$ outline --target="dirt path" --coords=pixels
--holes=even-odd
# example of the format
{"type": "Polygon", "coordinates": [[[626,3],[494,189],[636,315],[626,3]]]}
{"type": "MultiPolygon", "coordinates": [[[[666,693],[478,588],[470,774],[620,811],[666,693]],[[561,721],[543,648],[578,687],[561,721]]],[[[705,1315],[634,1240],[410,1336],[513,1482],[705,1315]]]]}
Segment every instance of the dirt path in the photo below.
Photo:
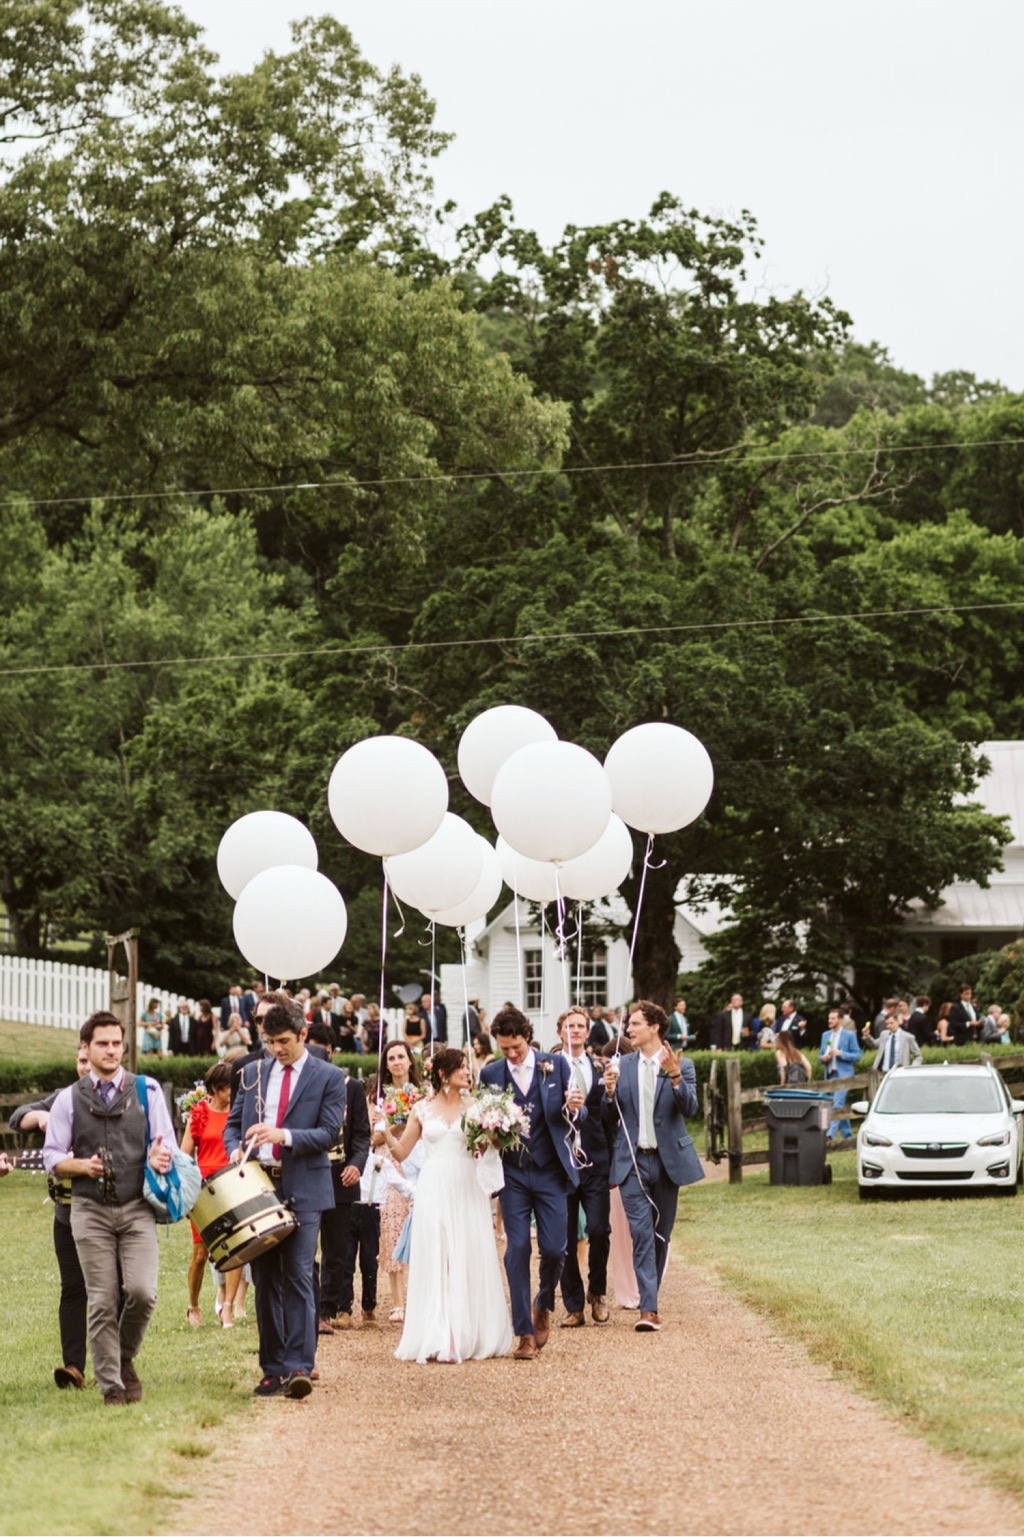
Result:
{"type": "Polygon", "coordinates": [[[1011,1497],[992,1489],[962,1463],[933,1449],[820,1367],[699,1270],[672,1259],[662,1292],[663,1332],[635,1335],[635,1315],[615,1308],[610,1326],[555,1332],[537,1364],[498,1360],[451,1367],[394,1362],[395,1325],[358,1330],[321,1341],[319,1388],[306,1403],[273,1402],[254,1405],[244,1448],[207,1466],[215,1480],[210,1497],[190,1500],[182,1533],[293,1537],[297,1534],[495,1534],[1016,1534],[1024,1532],[1024,1509],[1011,1497]]]}

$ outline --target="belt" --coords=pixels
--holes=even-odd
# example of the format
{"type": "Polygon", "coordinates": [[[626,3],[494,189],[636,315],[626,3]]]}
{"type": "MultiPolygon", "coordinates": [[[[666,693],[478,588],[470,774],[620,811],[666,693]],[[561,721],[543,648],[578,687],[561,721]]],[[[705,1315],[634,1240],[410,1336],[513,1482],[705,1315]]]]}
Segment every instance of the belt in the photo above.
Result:
{"type": "Polygon", "coordinates": [[[283,1168],[280,1166],[275,1166],[265,1163],[260,1165],[270,1177],[275,1180],[280,1180],[283,1176],[283,1168]]]}
{"type": "Polygon", "coordinates": [[[638,1145],[637,1151],[644,1153],[657,1153],[657,1146],[644,1146],[638,1145]]]}

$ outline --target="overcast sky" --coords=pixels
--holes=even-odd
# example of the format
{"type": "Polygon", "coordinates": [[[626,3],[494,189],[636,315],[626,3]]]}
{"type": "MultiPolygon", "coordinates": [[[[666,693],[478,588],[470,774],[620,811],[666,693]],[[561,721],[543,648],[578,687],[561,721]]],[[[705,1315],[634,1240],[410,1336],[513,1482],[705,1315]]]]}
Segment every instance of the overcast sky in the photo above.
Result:
{"type": "Polygon", "coordinates": [[[959,367],[1024,391],[1024,204],[1020,195],[1024,117],[1024,4],[1017,0],[699,0],[227,0],[183,0],[228,68],[247,68],[266,50],[287,47],[289,18],[331,11],[349,26],[361,50],[373,63],[418,72],[438,104],[438,125],[457,136],[434,172],[439,194],[471,215],[508,192],[521,222],[551,241],[565,225],[641,216],[666,188],[699,210],[726,216],[749,207],[765,240],[760,283],[776,292],[825,292],[852,314],[857,337],[882,342],[900,366],[926,376],[959,367]]]}

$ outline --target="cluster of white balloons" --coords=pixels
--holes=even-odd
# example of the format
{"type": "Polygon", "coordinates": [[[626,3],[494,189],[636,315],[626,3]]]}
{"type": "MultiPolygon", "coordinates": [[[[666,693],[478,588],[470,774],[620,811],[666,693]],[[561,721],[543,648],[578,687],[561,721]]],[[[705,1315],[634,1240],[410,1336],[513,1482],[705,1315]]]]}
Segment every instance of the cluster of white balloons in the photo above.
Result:
{"type": "MultiPolygon", "coordinates": [[[[614,742],[603,763],[577,744],[559,740],[549,722],[535,710],[506,704],[481,712],[464,731],[458,749],[458,769],[469,794],[490,808],[498,836],[494,847],[462,818],[448,811],[448,780],[440,763],[428,749],[408,737],[380,736],[359,741],[338,759],[327,786],[330,815],[342,836],[361,851],[383,858],[388,884],[397,898],[443,926],[462,927],[486,915],[498,900],[503,882],[526,899],[547,902],[560,897],[588,903],[613,893],[629,873],[634,852],[629,827],[651,836],[683,828],[700,815],[712,793],[714,771],[707,751],[693,734],[665,722],[633,727],[614,742]]],[[[317,974],[335,958],[345,939],[347,915],[341,892],[318,870],[318,852],[312,835],[297,819],[276,811],[256,811],[240,818],[224,834],[217,853],[218,874],[236,904],[233,922],[236,944],[249,963],[268,975],[292,980],[317,974]]]]}
{"type": "Polygon", "coordinates": [[[593,902],[615,891],[629,873],[633,852],[629,826],[651,835],[681,829],[701,814],[713,789],[713,768],[705,747],[691,733],[668,723],[651,723],[628,730],[613,744],[603,764],[581,746],[559,740],[549,722],[534,710],[508,704],[483,711],[465,729],[458,748],[458,771],[469,793],[489,807],[499,836],[494,848],[462,819],[448,811],[448,784],[440,763],[426,748],[409,739],[383,735],[357,743],[337,761],[327,790],[331,815],[342,836],[361,850],[381,857],[394,895],[441,925],[462,926],[486,915],[500,894],[502,880],[526,899],[547,902],[559,896],[593,902]]]}
{"type": "Polygon", "coordinates": [[[221,882],[236,902],[233,918],[235,940],[242,955],[260,972],[283,980],[313,976],[329,964],[341,949],[347,930],[347,912],[341,893],[327,877],[318,872],[318,851],[311,832],[294,817],[277,811],[261,810],[242,816],[227,829],[218,847],[217,866],[221,882]]]}

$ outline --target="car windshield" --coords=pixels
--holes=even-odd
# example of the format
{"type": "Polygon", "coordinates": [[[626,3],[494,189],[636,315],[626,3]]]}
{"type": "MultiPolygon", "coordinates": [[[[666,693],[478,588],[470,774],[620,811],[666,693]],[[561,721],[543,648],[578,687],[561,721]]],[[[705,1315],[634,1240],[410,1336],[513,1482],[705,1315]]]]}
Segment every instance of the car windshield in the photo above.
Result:
{"type": "Polygon", "coordinates": [[[885,1079],[872,1106],[877,1113],[907,1115],[955,1114],[994,1114],[1006,1108],[997,1083],[985,1073],[974,1076],[959,1075],[918,1077],[915,1073],[885,1079]]]}

